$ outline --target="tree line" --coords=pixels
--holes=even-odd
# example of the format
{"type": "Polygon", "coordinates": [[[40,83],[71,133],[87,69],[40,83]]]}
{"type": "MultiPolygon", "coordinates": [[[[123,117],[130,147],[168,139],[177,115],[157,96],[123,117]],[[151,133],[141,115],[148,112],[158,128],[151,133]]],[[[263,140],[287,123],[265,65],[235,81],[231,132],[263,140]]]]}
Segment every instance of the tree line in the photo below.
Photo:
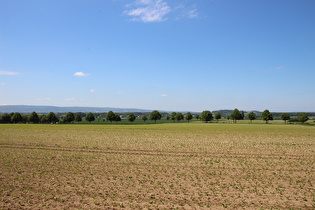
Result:
{"type": "MultiPolygon", "coordinates": [[[[96,120],[96,115],[90,112],[86,114],[84,113],[75,113],[69,112],[61,116],[57,116],[54,112],[50,112],[47,114],[42,114],[40,115],[33,111],[30,115],[25,114],[21,115],[18,111],[14,113],[5,113],[0,116],[0,123],[53,123],[51,124],[60,123],[65,123],[82,122],[84,114],[85,116],[85,120],[91,123],[96,120]]],[[[199,114],[194,115],[188,111],[185,115],[180,112],[173,112],[166,115],[166,119],[174,122],[181,122],[182,120],[186,120],[189,122],[194,118],[203,122],[207,123],[213,120],[219,121],[223,117],[220,112],[213,113],[209,110],[205,110],[199,114]]],[[[239,120],[249,119],[251,123],[258,118],[257,114],[250,112],[246,114],[242,111],[237,110],[239,109],[234,109],[232,113],[225,116],[226,119],[231,120],[234,124],[239,120]]],[[[286,113],[282,113],[280,117],[286,124],[287,121],[294,122],[300,122],[305,123],[309,118],[307,113],[300,113],[297,118],[291,118],[290,114],[286,113]]],[[[162,115],[159,111],[155,110],[148,115],[137,116],[145,123],[147,120],[151,120],[155,122],[162,119],[162,115]]],[[[111,122],[118,122],[122,120],[120,115],[110,110],[105,116],[105,120],[111,122]]],[[[267,123],[273,120],[273,115],[268,110],[264,110],[259,117],[267,123]]],[[[130,122],[134,122],[137,117],[134,113],[129,113],[126,118],[130,122]]]]}
{"type": "MultiPolygon", "coordinates": [[[[85,115],[84,113],[75,113],[69,112],[65,115],[58,117],[54,112],[50,112],[47,114],[42,114],[40,115],[33,111],[30,115],[24,114],[23,115],[18,112],[13,113],[5,113],[0,116],[0,123],[49,123],[53,124],[58,123],[65,123],[82,122],[83,120],[82,114],[86,116],[83,118],[90,123],[96,120],[96,115],[90,112],[85,115]]],[[[163,117],[159,111],[155,110],[148,116],[144,115],[140,117],[144,122],[148,120],[156,121],[161,119],[163,117]]],[[[120,115],[109,110],[105,117],[106,121],[113,122],[118,122],[122,120],[120,115]]],[[[135,121],[137,117],[134,113],[130,113],[127,117],[128,121],[133,122],[135,121]]]]}
{"type": "MultiPolygon", "coordinates": [[[[257,119],[259,117],[253,112],[249,112],[245,117],[244,112],[240,112],[238,109],[234,109],[232,113],[226,117],[228,118],[226,119],[232,119],[235,124],[237,121],[238,120],[244,120],[244,118],[245,118],[249,119],[252,124],[252,121],[257,119]]],[[[267,109],[265,110],[264,110],[260,116],[260,118],[268,124],[268,122],[273,120],[273,114],[267,109]]],[[[304,113],[300,113],[296,119],[292,119],[292,122],[300,122],[304,123],[309,120],[307,113],[302,112],[304,113]]],[[[287,113],[283,113],[280,115],[280,119],[287,123],[287,121],[291,120],[291,116],[287,113]]]]}

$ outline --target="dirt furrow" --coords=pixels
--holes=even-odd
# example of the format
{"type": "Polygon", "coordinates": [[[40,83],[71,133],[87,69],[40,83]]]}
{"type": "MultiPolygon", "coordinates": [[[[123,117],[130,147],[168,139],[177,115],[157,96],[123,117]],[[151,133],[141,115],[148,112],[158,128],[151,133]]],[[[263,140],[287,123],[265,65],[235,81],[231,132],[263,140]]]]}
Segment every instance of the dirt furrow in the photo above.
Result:
{"type": "Polygon", "coordinates": [[[198,157],[221,158],[241,158],[245,159],[249,158],[254,159],[280,159],[287,160],[285,159],[294,160],[315,160],[315,157],[310,157],[312,156],[306,157],[302,156],[286,155],[285,154],[281,155],[258,154],[230,153],[206,153],[202,152],[198,153],[194,152],[176,151],[178,152],[172,151],[164,151],[142,150],[129,150],[125,149],[121,150],[102,150],[98,149],[93,150],[89,149],[62,148],[50,147],[44,147],[22,146],[4,145],[0,145],[1,148],[27,149],[30,150],[45,150],[56,151],[73,152],[96,153],[113,154],[132,155],[155,156],[163,156],[186,157],[198,157]]]}

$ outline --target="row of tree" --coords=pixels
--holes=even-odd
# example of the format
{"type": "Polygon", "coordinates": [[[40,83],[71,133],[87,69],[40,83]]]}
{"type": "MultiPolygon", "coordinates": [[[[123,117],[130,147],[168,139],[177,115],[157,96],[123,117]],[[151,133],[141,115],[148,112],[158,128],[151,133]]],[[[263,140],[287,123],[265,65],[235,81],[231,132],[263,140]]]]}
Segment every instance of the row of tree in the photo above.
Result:
{"type": "MultiPolygon", "coordinates": [[[[46,115],[45,114],[39,115],[35,112],[33,112],[29,115],[22,115],[18,112],[9,114],[5,113],[1,115],[0,120],[1,123],[29,123],[27,122],[36,123],[71,123],[75,121],[80,123],[82,120],[82,113],[75,114],[71,112],[59,117],[53,112],[51,112],[46,115]]],[[[214,119],[218,121],[222,118],[222,114],[219,112],[213,113],[207,110],[198,115],[193,116],[189,111],[184,115],[180,112],[173,112],[165,117],[168,120],[172,120],[175,122],[179,122],[185,119],[189,122],[195,117],[198,120],[205,122],[209,122],[214,119]]],[[[232,113],[225,117],[229,120],[231,119],[235,124],[239,120],[249,119],[251,121],[257,119],[258,117],[254,112],[250,112],[246,115],[241,111],[234,109],[232,113]]],[[[292,119],[288,113],[282,113],[280,117],[285,123],[289,120],[305,123],[309,118],[306,113],[300,113],[296,119],[292,119]]],[[[163,117],[159,111],[156,110],[151,112],[149,116],[144,115],[140,116],[143,121],[151,120],[155,122],[163,117]]],[[[120,115],[109,110],[105,117],[106,120],[111,122],[118,122],[122,120],[120,115]]],[[[273,119],[273,115],[268,111],[270,110],[265,110],[259,117],[267,123],[273,119]]],[[[94,114],[91,112],[85,115],[85,120],[89,122],[95,121],[96,118],[94,114]]],[[[133,122],[135,121],[137,117],[134,113],[129,113],[127,117],[128,121],[133,122]]]]}
{"type": "MultiPolygon", "coordinates": [[[[29,115],[22,115],[18,112],[14,112],[16,113],[5,113],[0,116],[0,123],[29,123],[27,122],[34,123],[71,123],[75,121],[77,122],[81,122],[82,121],[82,117],[80,113],[75,114],[69,111],[66,115],[58,117],[54,112],[51,112],[46,115],[46,114],[39,115],[35,112],[33,112],[29,115]]],[[[156,111],[151,112],[150,116],[143,115],[141,118],[144,122],[148,120],[152,120],[156,122],[156,121],[161,119],[162,117],[161,113],[160,112],[155,110],[156,111]]],[[[120,115],[111,111],[109,111],[106,115],[105,119],[108,121],[113,122],[118,122],[122,120],[120,115]]],[[[89,122],[95,121],[96,118],[94,114],[90,112],[90,113],[86,114],[85,116],[85,120],[89,122]]],[[[134,113],[130,113],[127,117],[127,118],[130,122],[134,122],[136,119],[136,117],[134,113]]]]}
{"type": "Polygon", "coordinates": [[[82,121],[82,117],[79,114],[75,115],[71,112],[67,113],[66,115],[59,118],[55,113],[51,112],[46,115],[45,114],[41,115],[39,115],[35,112],[33,112],[29,115],[22,115],[18,112],[17,112],[9,114],[7,113],[2,114],[0,118],[0,122],[5,123],[29,123],[27,122],[36,123],[55,123],[59,122],[66,123],[70,123],[74,121],[78,121],[78,122],[82,121]]]}
{"type": "MultiPolygon", "coordinates": [[[[257,118],[258,116],[253,112],[249,112],[246,116],[243,115],[245,114],[241,112],[237,109],[234,109],[232,113],[226,117],[229,119],[232,119],[235,124],[237,121],[238,120],[243,120],[245,116],[247,119],[249,119],[252,124],[252,120],[258,119],[257,118]]],[[[273,117],[272,112],[271,114],[269,110],[264,110],[261,115],[260,118],[266,122],[267,123],[273,120],[273,117]]],[[[305,113],[300,113],[297,118],[296,121],[304,123],[309,119],[308,115],[305,113]]],[[[291,120],[291,118],[289,114],[287,113],[282,113],[280,116],[281,119],[284,120],[285,124],[288,120],[291,120]]]]}

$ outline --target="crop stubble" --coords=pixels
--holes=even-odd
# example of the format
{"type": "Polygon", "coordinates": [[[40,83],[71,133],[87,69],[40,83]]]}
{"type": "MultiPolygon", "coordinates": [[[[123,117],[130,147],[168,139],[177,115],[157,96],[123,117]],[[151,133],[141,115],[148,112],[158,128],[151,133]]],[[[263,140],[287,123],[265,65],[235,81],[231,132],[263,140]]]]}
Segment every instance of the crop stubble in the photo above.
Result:
{"type": "Polygon", "coordinates": [[[83,125],[1,125],[0,152],[1,159],[0,186],[1,200],[0,207],[5,209],[14,208],[34,209],[39,208],[83,208],[88,209],[117,208],[157,208],[161,209],[213,208],[297,208],[310,209],[315,207],[314,165],[315,159],[315,131],[313,127],[290,125],[231,125],[209,124],[165,124],[161,125],[132,125],[128,126],[112,125],[97,126],[83,125]]]}

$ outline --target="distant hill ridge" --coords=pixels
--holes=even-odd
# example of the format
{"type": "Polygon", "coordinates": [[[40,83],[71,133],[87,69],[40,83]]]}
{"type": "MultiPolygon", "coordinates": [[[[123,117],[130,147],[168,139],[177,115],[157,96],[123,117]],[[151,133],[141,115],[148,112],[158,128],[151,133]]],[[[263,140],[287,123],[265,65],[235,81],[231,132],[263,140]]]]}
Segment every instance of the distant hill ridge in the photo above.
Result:
{"type": "MultiPolygon", "coordinates": [[[[80,112],[86,113],[90,112],[95,113],[99,113],[111,111],[119,113],[126,113],[130,112],[139,113],[143,113],[152,112],[153,110],[140,109],[134,108],[124,108],[102,107],[83,107],[75,106],[71,107],[51,106],[26,105],[0,105],[0,114],[3,113],[10,113],[14,112],[27,113],[25,114],[30,113],[34,111],[41,114],[52,112],[59,113],[75,112],[73,113],[80,112]]],[[[225,109],[221,109],[223,110],[215,110],[211,112],[214,114],[217,112],[219,112],[224,116],[231,114],[233,110],[225,109]]],[[[245,115],[252,111],[253,112],[257,115],[261,115],[262,111],[252,110],[248,111],[242,110],[239,111],[243,111],[245,115]]],[[[297,116],[297,115],[302,112],[286,112],[292,115],[297,116]]],[[[280,116],[282,112],[272,112],[274,116],[280,116]]],[[[315,116],[315,112],[306,112],[311,116],[315,116]]],[[[169,111],[168,111],[158,110],[161,112],[166,113],[170,113],[174,111],[169,111]]],[[[179,112],[186,113],[189,111],[176,111],[174,112],[179,112]]],[[[195,114],[198,113],[202,113],[200,112],[195,112],[191,111],[191,113],[195,114]]]]}
{"type": "Polygon", "coordinates": [[[0,105],[0,113],[8,113],[15,112],[26,113],[30,113],[34,111],[38,113],[45,113],[54,112],[58,113],[71,112],[89,112],[96,113],[112,111],[115,112],[151,112],[152,110],[139,109],[133,108],[122,108],[102,107],[79,107],[75,106],[71,107],[48,106],[46,106],[26,105],[0,105]]]}

